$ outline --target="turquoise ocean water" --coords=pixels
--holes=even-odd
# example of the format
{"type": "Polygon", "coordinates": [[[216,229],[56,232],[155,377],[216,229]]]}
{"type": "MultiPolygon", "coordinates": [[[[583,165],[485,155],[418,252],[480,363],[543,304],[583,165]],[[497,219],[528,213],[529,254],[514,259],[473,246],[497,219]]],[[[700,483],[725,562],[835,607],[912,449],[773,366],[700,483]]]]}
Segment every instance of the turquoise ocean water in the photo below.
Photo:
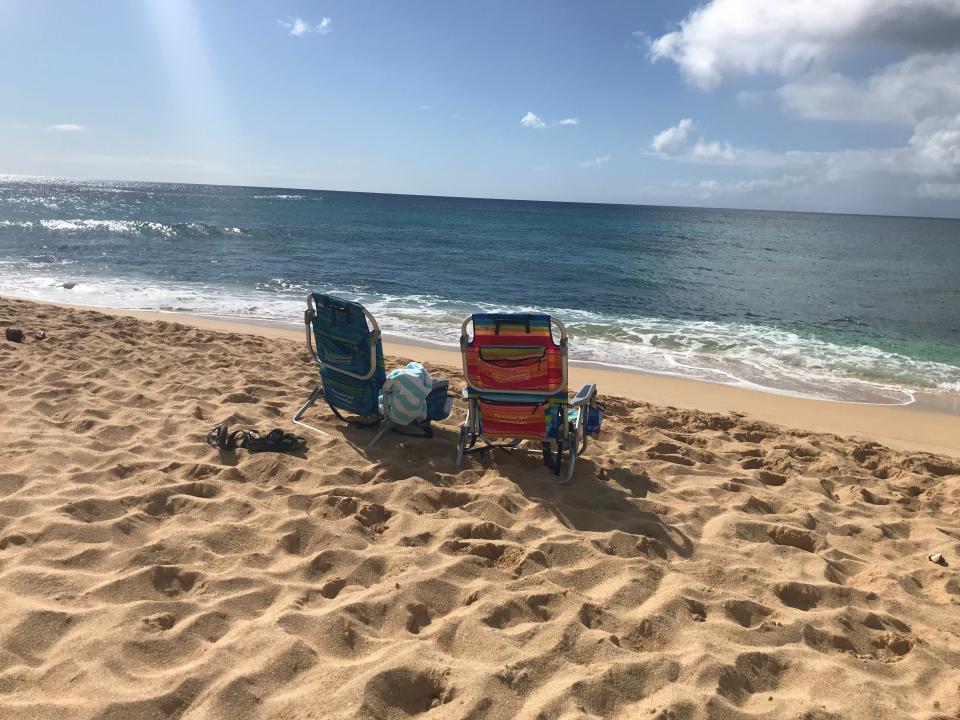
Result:
{"type": "Polygon", "coordinates": [[[806,396],[866,402],[905,403],[918,391],[960,393],[960,221],[931,219],[640,206],[489,200],[215,186],[0,178],[0,294],[101,306],[173,311],[299,324],[307,291],[316,288],[360,300],[376,314],[385,333],[455,345],[462,317],[475,310],[541,309],[553,313],[569,327],[572,358],[806,396]]]}

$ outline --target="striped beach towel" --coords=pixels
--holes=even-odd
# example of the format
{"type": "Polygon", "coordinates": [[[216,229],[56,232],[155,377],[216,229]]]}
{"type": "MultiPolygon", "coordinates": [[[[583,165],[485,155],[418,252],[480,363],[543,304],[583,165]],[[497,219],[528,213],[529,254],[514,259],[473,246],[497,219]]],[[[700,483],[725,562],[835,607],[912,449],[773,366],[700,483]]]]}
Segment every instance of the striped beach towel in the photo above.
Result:
{"type": "Polygon", "coordinates": [[[430,393],[433,383],[431,376],[420,363],[412,362],[405,367],[393,370],[387,374],[381,398],[384,416],[398,425],[406,425],[427,419],[427,398],[430,393]]]}

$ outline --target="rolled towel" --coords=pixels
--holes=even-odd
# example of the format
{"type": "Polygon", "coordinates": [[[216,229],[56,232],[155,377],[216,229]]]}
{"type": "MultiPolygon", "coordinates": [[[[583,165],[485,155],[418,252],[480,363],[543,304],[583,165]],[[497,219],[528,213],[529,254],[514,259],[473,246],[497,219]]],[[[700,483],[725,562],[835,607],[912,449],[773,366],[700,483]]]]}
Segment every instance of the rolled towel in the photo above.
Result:
{"type": "Polygon", "coordinates": [[[393,370],[388,374],[384,383],[381,398],[384,417],[400,426],[427,419],[427,398],[432,388],[432,378],[426,369],[419,363],[411,362],[406,367],[393,370]]]}

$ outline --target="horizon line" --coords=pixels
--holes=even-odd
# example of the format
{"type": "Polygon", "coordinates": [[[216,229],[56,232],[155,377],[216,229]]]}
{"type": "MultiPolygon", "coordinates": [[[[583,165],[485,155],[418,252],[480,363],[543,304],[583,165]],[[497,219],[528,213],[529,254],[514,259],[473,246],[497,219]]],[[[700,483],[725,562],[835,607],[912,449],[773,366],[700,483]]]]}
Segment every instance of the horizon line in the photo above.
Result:
{"type": "Polygon", "coordinates": [[[839,211],[797,210],[772,209],[749,207],[726,207],[722,206],[610,202],[469,196],[459,195],[442,195],[361,190],[342,190],[321,188],[263,185],[253,185],[234,183],[207,183],[187,181],[129,180],[90,177],[86,178],[0,172],[0,181],[5,178],[41,179],[74,182],[131,183],[162,185],[179,185],[238,188],[257,190],[284,190],[310,192],[327,192],[461,200],[475,200],[497,202],[521,202],[584,205],[595,205],[617,207],[671,208],[693,210],[717,210],[747,212],[763,212],[793,214],[835,215],[842,216],[937,220],[960,221],[960,216],[920,215],[906,215],[875,213],[863,213],[839,211]]]}

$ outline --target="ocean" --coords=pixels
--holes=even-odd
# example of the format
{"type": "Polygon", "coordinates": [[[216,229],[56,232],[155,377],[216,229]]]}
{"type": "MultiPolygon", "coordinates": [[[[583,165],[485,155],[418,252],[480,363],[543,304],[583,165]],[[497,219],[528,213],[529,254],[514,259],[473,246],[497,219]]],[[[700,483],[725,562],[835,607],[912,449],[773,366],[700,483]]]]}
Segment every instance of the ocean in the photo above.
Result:
{"type": "Polygon", "coordinates": [[[787,394],[855,402],[906,404],[919,392],[960,393],[960,224],[958,220],[622,205],[540,202],[201,185],[76,181],[0,176],[0,294],[104,307],[168,311],[300,325],[307,292],[314,288],[361,301],[376,315],[385,335],[456,346],[461,320],[473,311],[541,309],[552,314],[568,327],[571,359],[696,378],[787,394]]]}

